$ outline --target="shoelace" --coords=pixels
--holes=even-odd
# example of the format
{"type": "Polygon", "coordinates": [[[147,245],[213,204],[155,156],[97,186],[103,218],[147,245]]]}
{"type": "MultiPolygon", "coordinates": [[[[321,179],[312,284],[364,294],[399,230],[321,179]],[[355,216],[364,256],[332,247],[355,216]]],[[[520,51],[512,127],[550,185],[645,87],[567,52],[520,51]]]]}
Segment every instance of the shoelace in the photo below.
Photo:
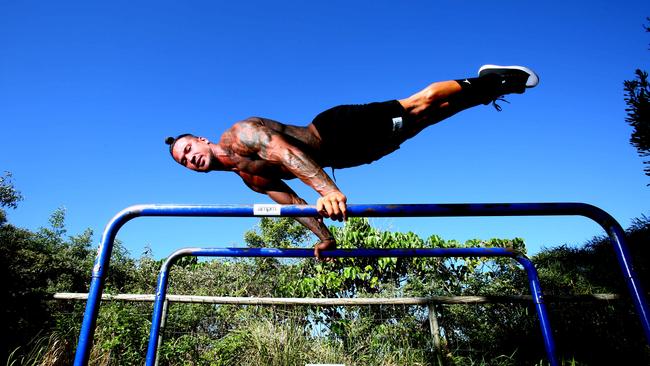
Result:
{"type": "Polygon", "coordinates": [[[495,98],[492,102],[492,104],[497,111],[502,111],[502,107],[498,104],[497,105],[497,101],[500,102],[504,102],[510,104],[510,102],[505,99],[503,95],[502,96],[495,98]]]}

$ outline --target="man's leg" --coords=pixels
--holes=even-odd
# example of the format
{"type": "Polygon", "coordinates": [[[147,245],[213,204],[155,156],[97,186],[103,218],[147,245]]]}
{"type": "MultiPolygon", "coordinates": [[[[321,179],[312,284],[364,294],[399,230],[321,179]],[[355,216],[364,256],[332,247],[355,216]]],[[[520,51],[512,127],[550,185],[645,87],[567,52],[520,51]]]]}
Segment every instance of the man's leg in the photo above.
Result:
{"type": "Polygon", "coordinates": [[[407,129],[405,138],[410,138],[429,126],[445,119],[463,110],[482,104],[489,104],[504,95],[515,93],[523,93],[525,89],[536,86],[539,80],[538,76],[530,69],[519,66],[506,66],[484,65],[479,71],[479,77],[460,80],[437,82],[430,85],[421,91],[405,99],[399,100],[400,104],[404,107],[408,114],[411,122],[407,129]]]}

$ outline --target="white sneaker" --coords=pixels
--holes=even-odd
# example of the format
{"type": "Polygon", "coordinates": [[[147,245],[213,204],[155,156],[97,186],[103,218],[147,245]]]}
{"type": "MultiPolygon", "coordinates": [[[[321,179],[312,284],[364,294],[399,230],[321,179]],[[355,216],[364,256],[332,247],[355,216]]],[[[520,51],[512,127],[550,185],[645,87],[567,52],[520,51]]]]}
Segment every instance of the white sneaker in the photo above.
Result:
{"type": "Polygon", "coordinates": [[[485,65],[479,69],[478,77],[483,77],[489,75],[498,75],[501,79],[501,90],[498,92],[503,95],[513,93],[523,93],[526,88],[532,88],[538,85],[539,81],[538,75],[532,70],[523,66],[509,66],[485,65]]]}

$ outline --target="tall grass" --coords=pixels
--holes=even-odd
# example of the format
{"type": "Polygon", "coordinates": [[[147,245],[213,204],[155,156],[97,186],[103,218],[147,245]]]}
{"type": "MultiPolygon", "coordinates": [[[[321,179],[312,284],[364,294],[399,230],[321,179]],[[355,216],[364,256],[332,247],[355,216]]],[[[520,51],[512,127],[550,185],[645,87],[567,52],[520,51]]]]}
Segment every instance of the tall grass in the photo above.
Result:
{"type": "Polygon", "coordinates": [[[360,334],[346,340],[333,340],[323,337],[312,337],[305,329],[304,324],[288,319],[280,323],[264,319],[253,320],[245,326],[238,329],[220,341],[219,346],[214,349],[214,359],[219,360],[217,365],[235,365],[250,366],[267,365],[272,366],[303,365],[309,363],[327,363],[344,364],[348,366],[362,366],[431,365],[427,360],[428,354],[422,350],[413,348],[404,340],[398,344],[383,341],[372,334],[360,334]],[[348,348],[353,345],[353,349],[348,348]]]}
{"type": "Polygon", "coordinates": [[[342,345],[330,342],[322,338],[312,338],[306,334],[304,326],[290,319],[280,323],[264,319],[252,321],[247,325],[236,330],[221,341],[219,349],[221,355],[215,355],[220,361],[219,365],[235,365],[250,366],[267,365],[271,366],[302,365],[309,363],[337,363],[352,364],[351,359],[345,355],[342,345]]]}
{"type": "MultiPolygon", "coordinates": [[[[435,353],[429,341],[428,330],[417,326],[417,320],[404,317],[398,322],[385,318],[378,324],[376,319],[351,313],[329,324],[326,331],[314,331],[315,318],[302,311],[274,313],[265,308],[259,311],[237,313],[230,312],[231,319],[238,319],[225,329],[196,331],[178,334],[172,331],[166,336],[160,351],[160,365],[258,366],[263,365],[275,366],[315,364],[343,364],[347,366],[396,366],[401,365],[428,366],[513,366],[518,364],[516,354],[493,357],[478,357],[476,352],[468,355],[466,350],[451,350],[443,355],[435,353]]],[[[55,331],[46,336],[41,335],[25,346],[14,350],[7,361],[5,366],[56,366],[72,364],[76,332],[55,331]]],[[[147,331],[137,327],[134,335],[131,328],[112,328],[116,325],[101,323],[98,328],[90,357],[90,364],[94,366],[110,366],[141,365],[144,361],[144,347],[141,343],[111,347],[105,345],[114,345],[116,339],[132,339],[120,337],[120,329],[138,339],[145,336],[147,331]],[[130,353],[137,353],[137,357],[126,357],[123,347],[128,347],[130,353]]],[[[574,360],[563,360],[560,364],[575,366],[582,365],[574,360]]],[[[545,366],[548,362],[542,361],[534,365],[545,366]]]]}
{"type": "MultiPolygon", "coordinates": [[[[185,354],[176,354],[176,358],[162,358],[161,365],[200,365],[223,366],[231,365],[252,366],[268,365],[273,366],[304,365],[310,363],[331,363],[349,366],[396,366],[400,365],[463,366],[509,366],[518,364],[514,355],[502,355],[492,359],[479,359],[448,354],[443,360],[422,349],[415,348],[405,339],[395,340],[400,337],[399,332],[387,331],[393,335],[392,341],[381,342],[382,337],[368,333],[361,337],[360,333],[345,341],[333,341],[323,337],[312,337],[305,330],[304,324],[288,319],[282,322],[261,319],[252,321],[219,340],[202,340],[207,346],[203,349],[198,358],[185,354]],[[354,349],[346,349],[346,344],[354,343],[354,349]]],[[[62,366],[72,364],[74,350],[71,341],[64,339],[57,331],[45,336],[39,336],[23,348],[16,348],[8,358],[6,366],[62,366]]],[[[110,351],[103,351],[98,347],[94,347],[91,356],[91,364],[97,366],[111,365],[115,363],[110,351]]],[[[562,365],[577,366],[582,364],[573,359],[561,361],[562,365]]],[[[535,366],[547,366],[547,361],[541,361],[535,366]]],[[[379,332],[384,334],[388,329],[384,329],[379,332]]]]}
{"type": "Polygon", "coordinates": [[[53,332],[48,335],[40,335],[24,347],[17,347],[9,356],[6,363],[7,366],[66,366],[72,364],[73,347],[71,343],[57,332],[53,332]]]}

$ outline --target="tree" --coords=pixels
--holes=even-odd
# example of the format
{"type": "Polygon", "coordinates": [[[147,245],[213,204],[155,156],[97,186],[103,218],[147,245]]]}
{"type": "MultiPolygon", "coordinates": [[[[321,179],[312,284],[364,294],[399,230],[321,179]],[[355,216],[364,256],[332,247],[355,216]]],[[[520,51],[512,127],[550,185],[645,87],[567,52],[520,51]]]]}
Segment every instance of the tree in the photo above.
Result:
{"type": "MultiPolygon", "coordinates": [[[[549,314],[553,328],[556,344],[565,349],[564,354],[587,364],[610,364],[633,365],[650,364],[650,349],[645,342],[637,313],[632,304],[624,278],[620,273],[618,261],[613,253],[612,244],[607,236],[598,236],[579,247],[572,247],[565,245],[540,251],[533,259],[540,276],[541,285],[546,295],[578,295],[598,293],[620,293],[623,300],[606,303],[576,303],[566,302],[549,304],[549,314]]],[[[641,215],[626,231],[626,239],[636,274],[642,284],[647,286],[650,280],[650,248],[647,244],[650,239],[650,218],[641,215]]]]}
{"type": "MultiPolygon", "coordinates": [[[[27,356],[31,349],[38,349],[40,345],[57,340],[60,347],[62,342],[59,338],[46,336],[56,324],[58,335],[71,335],[70,339],[78,334],[79,317],[82,309],[76,304],[55,303],[51,301],[51,294],[58,291],[73,292],[87,292],[88,275],[92,267],[94,250],[91,249],[92,239],[92,230],[87,230],[78,236],[67,236],[65,225],[65,209],[58,209],[50,217],[49,226],[35,231],[19,228],[8,222],[3,207],[16,208],[23,195],[14,187],[10,172],[6,172],[0,179],[0,279],[0,323],[3,327],[3,332],[0,338],[0,359],[5,360],[10,352],[14,360],[6,364],[24,364],[23,356],[27,356]],[[72,314],[62,324],[56,314],[72,314]]],[[[73,340],[65,340],[68,355],[58,355],[60,364],[67,364],[72,352],[73,340]]],[[[119,269],[120,260],[114,261],[119,269]]]]}
{"type": "MultiPolygon", "coordinates": [[[[627,115],[626,122],[631,125],[634,129],[629,142],[637,149],[639,155],[644,158],[650,157],[650,88],[648,84],[648,73],[640,69],[636,69],[636,79],[624,81],[625,99],[628,108],[626,108],[627,115]]],[[[646,166],[644,171],[647,176],[650,176],[650,159],[643,162],[646,166]]],[[[650,32],[650,27],[644,26],[646,32],[650,32]]],[[[650,17],[646,19],[650,21],[650,17]]]]}
{"type": "MultiPolygon", "coordinates": [[[[0,179],[0,207],[16,208],[18,202],[22,200],[23,198],[20,192],[16,190],[13,184],[11,172],[6,171],[4,175],[0,179]]],[[[6,215],[4,210],[0,208],[0,226],[6,222],[6,215]]]]}

